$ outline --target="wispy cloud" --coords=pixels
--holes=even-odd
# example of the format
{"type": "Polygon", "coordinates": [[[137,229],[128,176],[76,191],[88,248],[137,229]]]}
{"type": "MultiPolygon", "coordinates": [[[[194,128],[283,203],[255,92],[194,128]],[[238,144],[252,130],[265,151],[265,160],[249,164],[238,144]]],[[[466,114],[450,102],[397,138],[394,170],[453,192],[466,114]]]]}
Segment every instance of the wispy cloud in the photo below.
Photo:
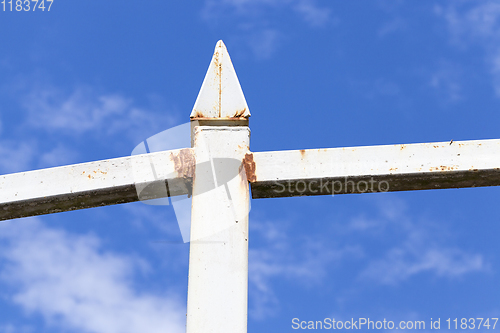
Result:
{"type": "Polygon", "coordinates": [[[320,26],[326,23],[330,18],[330,10],[324,7],[320,7],[315,0],[206,0],[203,14],[206,19],[211,19],[227,12],[241,16],[256,18],[263,17],[265,12],[271,10],[283,10],[290,9],[294,12],[299,15],[299,17],[312,26],[320,26]]]}
{"type": "Polygon", "coordinates": [[[29,333],[36,332],[33,327],[32,327],[25,325],[21,326],[23,327],[16,326],[12,324],[7,324],[3,325],[0,325],[0,333],[29,333]]]}
{"type": "Polygon", "coordinates": [[[387,253],[384,258],[372,261],[361,276],[368,279],[377,281],[384,284],[394,284],[406,280],[416,274],[427,272],[433,273],[440,277],[447,277],[451,278],[458,277],[470,272],[479,271],[485,271],[486,265],[481,255],[475,254],[469,254],[458,248],[450,248],[436,247],[426,248],[426,244],[416,244],[408,243],[403,246],[394,248],[387,253]]]}
{"type": "Polygon", "coordinates": [[[382,232],[397,232],[399,241],[385,249],[380,257],[374,256],[370,257],[368,263],[359,276],[362,280],[376,281],[380,283],[393,285],[406,280],[415,275],[426,272],[439,277],[454,278],[473,272],[483,272],[488,270],[488,265],[481,254],[469,253],[466,249],[447,243],[446,238],[447,230],[431,221],[424,222],[406,212],[405,203],[400,200],[395,199],[379,202],[379,216],[368,219],[362,216],[355,217],[348,226],[353,230],[368,232],[379,237],[382,232]]]}
{"type": "Polygon", "coordinates": [[[319,6],[315,0],[206,0],[202,12],[202,16],[207,23],[215,25],[226,21],[231,24],[234,30],[233,36],[237,40],[243,40],[249,47],[255,57],[259,59],[266,59],[271,57],[279,47],[287,38],[288,32],[280,26],[281,18],[284,16],[288,17],[292,16],[294,20],[298,19],[310,27],[314,28],[325,27],[328,23],[336,21],[332,18],[331,10],[325,6],[319,6]]]}
{"type": "Polygon", "coordinates": [[[29,124],[33,127],[39,127],[50,130],[61,130],[78,134],[109,125],[109,122],[118,116],[123,116],[126,111],[130,109],[131,101],[124,98],[118,95],[94,95],[89,88],[80,87],[67,95],[54,87],[33,89],[24,101],[24,106],[29,112],[29,124]]]}
{"type": "MultiPolygon", "coordinates": [[[[133,332],[184,332],[185,306],[174,297],[143,292],[134,286],[134,274],[147,268],[147,264],[142,260],[102,250],[99,239],[94,236],[77,236],[64,231],[46,227],[35,219],[22,222],[2,224],[0,236],[0,280],[4,285],[4,290],[12,290],[10,300],[25,311],[29,315],[41,315],[47,326],[82,332],[122,333],[133,332]]],[[[3,327],[4,331],[18,332],[17,328],[6,323],[3,327]]]]}
{"type": "MultiPolygon", "coordinates": [[[[69,90],[49,84],[18,84],[10,94],[17,103],[14,107],[20,116],[21,121],[7,118],[4,125],[9,127],[8,136],[6,131],[0,132],[0,173],[17,172],[33,168],[50,167],[64,164],[80,162],[82,152],[75,151],[75,147],[108,147],[122,151],[127,148],[127,155],[138,142],[175,124],[177,113],[172,107],[167,107],[161,99],[154,96],[146,96],[149,101],[145,107],[138,106],[132,99],[116,93],[102,93],[88,86],[81,85],[69,90]],[[109,144],[103,146],[103,141],[109,144]]],[[[111,157],[114,152],[110,152],[111,157]]]]}
{"type": "Polygon", "coordinates": [[[462,71],[460,67],[456,65],[449,62],[441,62],[438,69],[437,69],[432,73],[430,75],[429,85],[441,98],[439,99],[447,103],[452,103],[457,102],[463,99],[461,82],[462,80],[462,71]]]}
{"type": "Polygon", "coordinates": [[[294,9],[302,18],[304,20],[312,26],[322,26],[327,23],[330,18],[331,11],[327,9],[319,7],[314,1],[310,0],[300,0],[294,5],[294,9]]]}
{"type": "Polygon", "coordinates": [[[165,128],[158,128],[158,124],[173,124],[174,117],[166,112],[159,113],[143,108],[137,107],[131,99],[119,94],[99,93],[90,87],[80,86],[69,92],[63,90],[56,87],[44,86],[43,88],[35,87],[23,98],[23,106],[28,112],[27,116],[28,126],[47,131],[58,131],[67,135],[80,135],[91,132],[109,136],[119,134],[128,138],[144,135],[146,131],[150,133],[165,128]]]}
{"type": "Polygon", "coordinates": [[[347,292],[339,294],[337,301],[341,303],[344,296],[362,288],[371,288],[377,284],[395,286],[416,276],[424,274],[433,278],[454,279],[461,278],[471,273],[483,273],[489,271],[489,265],[483,255],[456,244],[453,240],[456,235],[443,222],[423,219],[421,215],[410,212],[411,206],[393,195],[380,196],[365,199],[374,204],[374,210],[368,209],[344,220],[337,216],[335,220],[321,221],[327,225],[319,231],[312,228],[306,233],[295,230],[296,226],[290,221],[279,221],[253,220],[251,226],[252,245],[249,255],[250,308],[249,312],[252,317],[259,320],[278,314],[281,308],[280,300],[275,288],[284,284],[303,289],[323,287],[326,279],[330,285],[342,285],[347,292]],[[339,277],[333,273],[341,269],[349,276],[339,277]]]}
{"type": "Polygon", "coordinates": [[[406,29],[408,24],[407,21],[400,17],[395,17],[395,18],[391,20],[386,22],[379,28],[377,32],[378,36],[382,38],[393,33],[405,30],[406,29]]]}
{"type": "Polygon", "coordinates": [[[58,166],[68,164],[74,161],[78,155],[78,153],[70,149],[61,143],[58,143],[52,150],[48,151],[42,153],[39,159],[38,167],[42,168],[58,166]]]}
{"type": "Polygon", "coordinates": [[[364,97],[368,99],[373,99],[385,96],[391,97],[392,98],[397,97],[401,97],[401,88],[398,83],[383,77],[381,77],[374,80],[359,80],[351,79],[350,84],[357,89],[359,89],[364,97]]]}
{"type": "Polygon", "coordinates": [[[267,59],[271,57],[274,53],[280,44],[280,40],[282,36],[278,30],[268,28],[253,32],[249,38],[249,45],[254,55],[257,59],[267,59]]]}
{"type": "MultiPolygon", "coordinates": [[[[130,221],[134,227],[141,231],[154,230],[155,238],[150,241],[158,243],[164,242],[171,243],[178,242],[183,244],[179,226],[175,215],[173,214],[167,215],[167,209],[172,213],[172,206],[156,206],[148,205],[142,202],[138,202],[121,206],[125,213],[129,217],[130,221]]],[[[190,200],[185,199],[187,203],[190,200]]]]}
{"type": "Polygon", "coordinates": [[[249,255],[249,279],[251,284],[250,295],[253,306],[249,311],[254,319],[262,319],[276,313],[279,308],[279,302],[273,291],[274,286],[285,281],[298,284],[302,286],[310,286],[321,283],[326,274],[328,267],[339,262],[347,256],[359,256],[359,249],[353,246],[348,246],[336,249],[326,244],[313,235],[296,239],[289,238],[286,228],[287,223],[274,221],[272,222],[252,221],[251,228],[253,235],[260,239],[262,246],[251,249],[249,255]]]}
{"type": "Polygon", "coordinates": [[[500,97],[500,3],[497,1],[458,1],[446,5],[435,7],[435,13],[440,17],[444,18],[448,26],[452,42],[460,47],[466,47],[469,45],[479,45],[485,53],[485,60],[493,79],[493,85],[496,95],[500,97]]]}
{"type": "Polygon", "coordinates": [[[3,173],[19,172],[27,169],[31,164],[36,150],[34,141],[18,142],[11,140],[0,140],[0,174],[3,173]]]}

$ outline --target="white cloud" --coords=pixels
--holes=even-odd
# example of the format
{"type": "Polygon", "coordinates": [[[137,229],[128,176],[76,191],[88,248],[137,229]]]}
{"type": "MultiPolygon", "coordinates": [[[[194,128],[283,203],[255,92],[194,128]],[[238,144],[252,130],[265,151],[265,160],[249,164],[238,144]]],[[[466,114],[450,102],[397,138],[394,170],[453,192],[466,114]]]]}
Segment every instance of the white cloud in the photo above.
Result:
{"type": "Polygon", "coordinates": [[[250,249],[249,256],[249,267],[250,295],[253,306],[249,311],[251,316],[256,319],[261,319],[275,314],[279,307],[279,302],[273,290],[273,286],[280,284],[284,281],[296,283],[302,286],[310,286],[314,284],[321,283],[326,274],[328,266],[337,263],[347,256],[359,256],[359,248],[350,246],[335,250],[325,244],[321,240],[306,237],[298,239],[292,239],[287,236],[286,223],[274,221],[270,222],[252,221],[251,226],[252,237],[257,235],[264,240],[264,246],[250,249]]]}
{"type": "Polygon", "coordinates": [[[496,95],[500,97],[500,3],[497,1],[483,1],[479,2],[473,1],[463,1],[450,4],[446,7],[440,6],[435,6],[435,13],[446,20],[451,36],[452,42],[461,47],[466,47],[469,45],[479,45],[484,51],[486,55],[485,59],[493,79],[493,85],[496,95]]]}
{"type": "Polygon", "coordinates": [[[28,333],[37,332],[32,327],[25,325],[21,326],[21,327],[13,325],[14,324],[6,324],[4,325],[0,325],[0,333],[28,333]]]}
{"type": "Polygon", "coordinates": [[[203,15],[207,20],[215,18],[227,12],[248,18],[260,18],[264,17],[266,12],[270,10],[277,10],[282,11],[288,9],[292,10],[296,13],[306,22],[312,26],[320,26],[328,22],[330,18],[330,9],[318,6],[315,0],[206,0],[203,15]]]}
{"type": "Polygon", "coordinates": [[[378,201],[379,209],[379,217],[373,217],[369,219],[359,216],[353,219],[348,226],[351,230],[368,232],[379,237],[382,232],[397,232],[401,241],[391,246],[383,252],[382,256],[376,257],[371,257],[366,267],[360,274],[360,279],[374,281],[384,284],[395,284],[408,279],[417,274],[426,272],[434,274],[439,277],[455,278],[471,272],[483,272],[488,270],[488,265],[481,254],[469,253],[464,249],[453,245],[446,244],[447,229],[430,221],[418,221],[406,212],[405,204],[400,200],[393,200],[378,201]]]}
{"type": "Polygon", "coordinates": [[[59,143],[49,151],[40,150],[40,142],[34,137],[30,137],[31,132],[27,131],[27,135],[22,141],[8,140],[0,140],[0,174],[4,174],[18,172],[26,171],[35,167],[40,168],[51,167],[71,163],[75,163],[78,154],[62,143],[59,143]]]}
{"type": "Polygon", "coordinates": [[[372,99],[385,96],[392,97],[392,98],[401,96],[401,89],[398,83],[395,82],[386,78],[381,77],[374,80],[355,80],[351,79],[349,83],[357,89],[360,90],[365,98],[372,99]]]}
{"type": "Polygon", "coordinates": [[[24,171],[29,168],[36,150],[33,143],[23,142],[16,142],[12,140],[0,140],[0,173],[7,173],[24,171]]]}
{"type": "Polygon", "coordinates": [[[260,59],[269,59],[279,46],[287,37],[287,32],[279,27],[278,19],[286,15],[292,15],[298,17],[310,27],[321,27],[330,22],[336,22],[332,19],[330,9],[323,6],[319,6],[315,0],[206,0],[204,8],[202,11],[202,17],[210,24],[218,24],[224,19],[229,20],[234,28],[235,40],[244,40],[256,57],[260,59]]]}
{"type": "Polygon", "coordinates": [[[51,150],[46,152],[42,152],[41,157],[40,155],[38,166],[41,168],[45,168],[52,167],[74,163],[78,155],[77,152],[70,149],[61,143],[59,143],[51,150]]]}
{"type": "Polygon", "coordinates": [[[92,132],[108,136],[119,134],[135,141],[142,140],[145,136],[167,128],[173,124],[174,116],[170,115],[164,110],[160,113],[135,106],[131,99],[118,94],[99,94],[90,88],[81,86],[68,93],[55,87],[45,86],[43,88],[35,87],[23,98],[23,106],[28,112],[26,124],[30,127],[47,131],[58,132],[68,135],[80,135],[92,132]]]}
{"type": "Polygon", "coordinates": [[[8,325],[4,325],[0,326],[0,333],[15,333],[16,331],[15,327],[13,325],[9,324],[8,325]]]}
{"type": "MultiPolygon", "coordinates": [[[[48,326],[81,332],[117,333],[138,332],[185,332],[185,305],[174,297],[142,292],[134,288],[134,276],[136,272],[147,270],[147,264],[139,259],[104,251],[98,239],[93,236],[79,236],[46,227],[34,219],[1,224],[0,243],[0,257],[3,264],[0,271],[1,281],[11,286],[14,291],[10,299],[30,315],[39,314],[48,326]]],[[[6,325],[4,330],[16,332],[12,326],[6,325]]]]}
{"type": "Polygon", "coordinates": [[[9,139],[0,139],[0,174],[23,171],[34,168],[49,167],[76,162],[80,154],[70,149],[72,140],[77,139],[79,146],[88,146],[95,143],[96,138],[100,142],[107,138],[108,144],[116,142],[113,146],[121,151],[129,147],[131,151],[136,144],[150,136],[168,128],[175,124],[177,112],[169,112],[160,97],[148,96],[148,108],[142,108],[135,105],[131,99],[118,94],[99,94],[92,88],[81,86],[67,92],[63,89],[46,84],[29,86],[20,85],[13,93],[17,97],[23,121],[15,124],[10,124],[9,139]]]}
{"type": "Polygon", "coordinates": [[[400,17],[396,17],[396,18],[384,23],[381,28],[379,28],[377,33],[380,38],[384,37],[390,34],[401,31],[407,28],[407,22],[400,17]]]}
{"type": "Polygon", "coordinates": [[[73,89],[66,89],[48,84],[39,84],[35,78],[23,77],[9,84],[9,93],[18,104],[10,107],[10,112],[16,112],[20,121],[0,119],[0,174],[25,171],[31,169],[81,162],[77,159],[80,155],[74,148],[76,143],[80,150],[84,147],[92,148],[96,141],[106,143],[101,146],[123,153],[124,148],[132,150],[135,145],[148,137],[174,125],[177,117],[177,112],[167,105],[162,98],[154,95],[146,96],[146,107],[140,107],[131,99],[119,94],[101,93],[90,87],[81,85],[73,89]],[[8,127],[10,131],[1,130],[8,127]]]}
{"type": "Polygon", "coordinates": [[[361,276],[385,284],[394,284],[407,279],[417,274],[425,272],[431,272],[440,277],[447,277],[451,278],[458,277],[470,272],[477,271],[483,271],[487,268],[482,256],[477,254],[469,254],[464,251],[457,248],[448,248],[436,247],[426,248],[425,244],[420,244],[415,247],[410,244],[404,245],[406,246],[394,248],[387,253],[384,258],[372,261],[361,276]]]}
{"type": "Polygon", "coordinates": [[[294,8],[302,17],[302,18],[312,26],[322,26],[327,23],[330,18],[330,11],[327,9],[318,7],[314,1],[308,0],[300,0],[295,4],[294,8]]]}
{"type": "MultiPolygon", "coordinates": [[[[173,214],[169,215],[171,219],[167,221],[168,217],[165,211],[174,209],[172,207],[167,205],[163,206],[154,206],[146,204],[142,202],[138,202],[120,206],[129,218],[131,222],[138,230],[142,230],[153,227],[156,231],[156,238],[152,241],[157,242],[161,242],[165,240],[164,238],[171,239],[177,239],[178,243],[182,243],[181,233],[175,215],[173,214]]],[[[186,203],[190,200],[186,199],[186,203]]]]}
{"type": "Polygon", "coordinates": [[[280,32],[274,29],[265,29],[255,33],[250,37],[249,43],[251,47],[255,57],[259,59],[267,59],[271,57],[278,47],[280,38],[280,32]]]}
{"type": "Polygon", "coordinates": [[[429,85],[438,95],[442,97],[441,99],[447,103],[451,103],[459,101],[463,99],[462,92],[461,82],[462,72],[460,67],[447,62],[442,62],[439,67],[435,72],[431,74],[429,85]]]}
{"type": "Polygon", "coordinates": [[[472,37],[489,39],[493,38],[498,39],[498,33],[500,30],[500,23],[499,19],[500,13],[500,4],[496,1],[485,1],[477,2],[464,1],[457,2],[446,7],[436,6],[435,10],[436,14],[444,17],[448,23],[450,31],[457,39],[455,42],[459,42],[462,37],[468,38],[472,37]]]}
{"type": "Polygon", "coordinates": [[[55,88],[49,88],[48,87],[33,90],[24,101],[24,106],[29,112],[29,124],[33,127],[40,127],[52,130],[62,130],[70,132],[82,133],[100,127],[105,126],[110,119],[123,114],[130,107],[131,101],[117,95],[110,95],[96,96],[88,89],[82,87],[78,88],[68,95],[55,88]]]}

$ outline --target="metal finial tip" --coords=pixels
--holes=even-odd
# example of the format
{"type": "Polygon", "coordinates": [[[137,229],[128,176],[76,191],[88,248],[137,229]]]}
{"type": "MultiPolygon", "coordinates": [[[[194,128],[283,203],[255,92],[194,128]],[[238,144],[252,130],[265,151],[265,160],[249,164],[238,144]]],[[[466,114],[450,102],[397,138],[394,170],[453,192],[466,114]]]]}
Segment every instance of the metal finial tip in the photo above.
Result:
{"type": "Polygon", "coordinates": [[[193,120],[210,119],[229,120],[248,120],[250,113],[243,93],[227,49],[222,40],[219,40],[216,45],[212,59],[201,88],[191,114],[190,118],[193,120]]]}

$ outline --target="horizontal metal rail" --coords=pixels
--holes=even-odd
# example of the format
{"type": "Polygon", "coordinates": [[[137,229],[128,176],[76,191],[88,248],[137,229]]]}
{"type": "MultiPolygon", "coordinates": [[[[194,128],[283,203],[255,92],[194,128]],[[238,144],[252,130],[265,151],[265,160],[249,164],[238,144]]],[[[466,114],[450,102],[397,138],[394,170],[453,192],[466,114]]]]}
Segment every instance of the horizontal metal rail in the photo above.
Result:
{"type": "Polygon", "coordinates": [[[140,200],[147,200],[168,196],[190,194],[192,179],[194,171],[194,154],[191,148],[183,149],[159,152],[92,162],[11,174],[0,176],[0,220],[4,220],[102,206],[138,201],[139,197],[137,189],[140,188],[140,200]]]}
{"type": "MultiPolygon", "coordinates": [[[[243,161],[252,192],[252,198],[264,198],[418,190],[491,186],[500,186],[500,140],[465,141],[339,148],[248,153],[243,161]]],[[[167,151],[12,174],[0,176],[0,220],[38,215],[138,201],[137,188],[141,189],[141,201],[169,196],[190,194],[195,170],[195,157],[191,148],[167,151]],[[160,189],[166,186],[168,194],[160,189]]]]}
{"type": "Polygon", "coordinates": [[[304,150],[265,152],[258,152],[247,155],[246,160],[247,178],[251,181],[252,198],[284,197],[357,193],[418,190],[491,186],[500,186],[500,140],[478,140],[472,141],[429,143],[304,150]]]}

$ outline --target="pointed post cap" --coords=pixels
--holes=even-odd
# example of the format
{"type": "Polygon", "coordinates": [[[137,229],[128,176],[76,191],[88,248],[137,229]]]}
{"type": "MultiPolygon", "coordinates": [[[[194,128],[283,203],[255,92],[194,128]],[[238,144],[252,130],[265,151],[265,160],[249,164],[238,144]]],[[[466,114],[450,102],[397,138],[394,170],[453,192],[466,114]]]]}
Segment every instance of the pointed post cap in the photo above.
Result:
{"type": "Polygon", "coordinates": [[[224,43],[220,40],[216,45],[213,57],[205,77],[191,114],[191,120],[243,120],[247,122],[250,114],[247,104],[234,68],[224,43]]]}

